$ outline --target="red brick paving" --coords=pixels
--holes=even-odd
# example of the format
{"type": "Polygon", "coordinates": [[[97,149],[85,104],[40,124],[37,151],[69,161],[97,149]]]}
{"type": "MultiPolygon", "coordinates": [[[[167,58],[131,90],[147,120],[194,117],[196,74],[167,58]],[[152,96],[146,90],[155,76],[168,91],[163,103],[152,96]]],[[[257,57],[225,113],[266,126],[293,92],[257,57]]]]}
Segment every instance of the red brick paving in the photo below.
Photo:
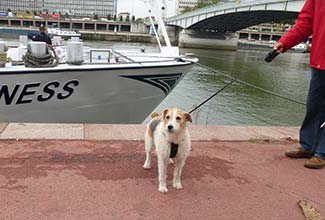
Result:
{"type": "Polygon", "coordinates": [[[162,220],[166,219],[193,220],[201,219],[282,220],[303,220],[304,218],[297,204],[300,199],[306,199],[325,216],[325,168],[321,170],[311,170],[303,167],[303,160],[288,159],[282,155],[285,151],[294,147],[296,143],[262,143],[240,142],[193,142],[193,149],[184,168],[183,179],[183,190],[176,190],[171,187],[172,167],[170,165],[168,183],[169,191],[166,195],[158,192],[157,168],[155,156],[151,171],[143,170],[142,165],[145,158],[143,142],[127,141],[105,141],[25,140],[21,141],[3,140],[0,144],[0,220],[35,220],[41,219],[70,220],[125,219],[136,220],[157,219],[162,220]]]}

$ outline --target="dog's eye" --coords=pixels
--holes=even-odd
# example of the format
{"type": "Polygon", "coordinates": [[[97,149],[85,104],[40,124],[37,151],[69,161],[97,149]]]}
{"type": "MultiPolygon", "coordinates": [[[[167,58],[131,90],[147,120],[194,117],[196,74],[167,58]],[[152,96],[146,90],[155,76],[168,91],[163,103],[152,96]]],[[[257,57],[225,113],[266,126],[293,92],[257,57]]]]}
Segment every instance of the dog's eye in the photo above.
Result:
{"type": "Polygon", "coordinates": [[[166,119],[170,119],[170,116],[166,116],[166,119]]]}
{"type": "Polygon", "coordinates": [[[177,116],[179,117],[176,117],[177,122],[178,121],[181,120],[181,117],[177,116]]]}

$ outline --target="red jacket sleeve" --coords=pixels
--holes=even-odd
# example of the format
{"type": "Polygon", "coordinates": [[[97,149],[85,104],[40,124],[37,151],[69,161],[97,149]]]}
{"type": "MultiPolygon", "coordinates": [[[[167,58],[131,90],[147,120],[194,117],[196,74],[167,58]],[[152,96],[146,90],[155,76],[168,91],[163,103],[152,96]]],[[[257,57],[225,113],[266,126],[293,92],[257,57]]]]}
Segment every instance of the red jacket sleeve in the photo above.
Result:
{"type": "Polygon", "coordinates": [[[298,16],[296,23],[293,28],[283,35],[279,41],[283,43],[285,50],[287,50],[307,39],[313,32],[314,15],[315,5],[314,0],[307,0],[304,6],[298,16]]]}

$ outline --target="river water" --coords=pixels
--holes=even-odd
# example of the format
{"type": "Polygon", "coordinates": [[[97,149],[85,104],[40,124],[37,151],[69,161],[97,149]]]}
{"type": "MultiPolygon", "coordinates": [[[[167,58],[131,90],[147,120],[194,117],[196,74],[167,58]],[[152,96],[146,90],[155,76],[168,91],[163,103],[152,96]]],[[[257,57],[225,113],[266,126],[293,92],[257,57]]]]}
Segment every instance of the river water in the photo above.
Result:
{"type": "MultiPolygon", "coordinates": [[[[298,101],[305,102],[310,76],[308,64],[309,60],[309,54],[297,53],[288,53],[280,55],[271,63],[265,63],[264,58],[268,51],[254,50],[223,51],[217,50],[195,49],[188,49],[180,48],[181,53],[193,53],[200,59],[200,63],[211,68],[217,72],[211,71],[200,66],[195,66],[170,94],[156,109],[156,111],[161,111],[166,108],[171,107],[178,107],[186,111],[189,111],[209,97],[231,80],[217,73],[221,72],[251,84],[298,101]]],[[[305,105],[299,104],[293,102],[264,92],[252,87],[235,82],[235,83],[220,93],[193,114],[194,124],[209,125],[285,125],[296,126],[300,125],[304,115],[305,105]]],[[[148,51],[158,51],[157,45],[149,44],[106,42],[102,42],[84,42],[86,46],[101,48],[128,49],[135,49],[144,48],[148,51]]]]}

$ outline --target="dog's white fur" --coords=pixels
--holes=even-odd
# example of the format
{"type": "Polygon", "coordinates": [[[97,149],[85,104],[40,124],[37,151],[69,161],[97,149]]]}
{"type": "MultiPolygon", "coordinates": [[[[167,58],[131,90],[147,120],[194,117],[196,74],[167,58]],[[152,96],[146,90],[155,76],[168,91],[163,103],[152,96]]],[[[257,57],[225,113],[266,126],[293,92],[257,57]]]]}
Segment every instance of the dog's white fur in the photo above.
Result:
{"type": "Polygon", "coordinates": [[[186,124],[187,121],[193,122],[191,116],[187,113],[180,110],[176,108],[164,110],[161,114],[153,113],[151,121],[148,123],[147,128],[145,134],[145,140],[146,160],[143,166],[146,170],[151,168],[151,152],[153,147],[155,146],[158,162],[158,174],[159,186],[158,190],[163,193],[169,192],[168,191],[166,183],[167,175],[167,169],[168,165],[171,160],[169,159],[171,148],[171,143],[179,144],[177,154],[175,158],[173,158],[175,167],[174,172],[173,183],[173,187],[177,189],[182,189],[181,178],[182,170],[185,163],[186,158],[189,156],[191,148],[191,142],[189,133],[186,124]]]}

